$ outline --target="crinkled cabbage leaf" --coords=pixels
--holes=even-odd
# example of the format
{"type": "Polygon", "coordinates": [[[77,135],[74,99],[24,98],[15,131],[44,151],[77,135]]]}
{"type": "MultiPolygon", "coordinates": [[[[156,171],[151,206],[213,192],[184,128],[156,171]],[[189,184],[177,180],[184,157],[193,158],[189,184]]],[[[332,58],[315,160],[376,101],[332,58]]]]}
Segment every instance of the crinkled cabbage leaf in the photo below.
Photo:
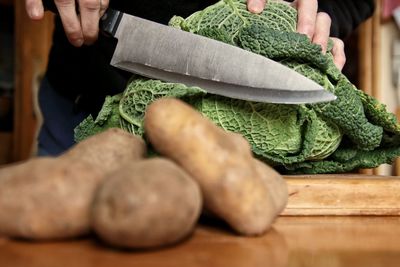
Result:
{"type": "Polygon", "coordinates": [[[246,10],[246,0],[223,0],[186,18],[176,16],[171,19],[170,26],[231,44],[280,62],[315,81],[337,96],[337,100],[328,103],[300,105],[288,105],[251,102],[208,94],[200,88],[192,87],[134,76],[122,94],[107,98],[102,110],[95,120],[89,116],[75,130],[76,141],[82,140],[90,135],[110,127],[119,127],[138,135],[144,135],[143,120],[147,105],[161,97],[177,97],[187,102],[216,124],[226,130],[242,134],[251,144],[253,152],[256,156],[284,173],[335,173],[346,172],[361,168],[372,168],[384,163],[391,163],[394,158],[400,155],[400,127],[395,116],[375,99],[359,90],[335,67],[331,53],[332,43],[329,44],[328,52],[323,54],[319,45],[313,44],[306,36],[296,32],[297,11],[285,2],[269,0],[265,9],[260,15],[252,14],[246,10]]]}

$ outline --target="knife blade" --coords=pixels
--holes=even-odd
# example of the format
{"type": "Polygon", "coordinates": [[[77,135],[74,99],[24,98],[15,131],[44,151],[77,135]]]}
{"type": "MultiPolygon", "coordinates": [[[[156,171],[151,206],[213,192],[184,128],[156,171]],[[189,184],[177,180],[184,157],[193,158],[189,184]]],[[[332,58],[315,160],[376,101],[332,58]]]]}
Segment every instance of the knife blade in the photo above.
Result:
{"type": "Polygon", "coordinates": [[[274,103],[295,104],[325,102],[335,100],[335,96],[313,81],[283,65],[267,58],[228,44],[144,19],[114,10],[108,9],[102,20],[103,30],[118,39],[118,42],[111,61],[112,66],[148,77],[170,82],[182,83],[189,86],[197,86],[210,93],[243,100],[274,103]]]}

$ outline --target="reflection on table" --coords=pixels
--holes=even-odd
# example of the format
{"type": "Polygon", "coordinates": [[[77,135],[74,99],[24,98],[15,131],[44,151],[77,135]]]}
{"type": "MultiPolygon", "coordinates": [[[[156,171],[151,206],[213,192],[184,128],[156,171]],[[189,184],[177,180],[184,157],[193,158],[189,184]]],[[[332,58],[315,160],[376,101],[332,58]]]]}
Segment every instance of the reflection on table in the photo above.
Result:
{"type": "Polygon", "coordinates": [[[87,237],[82,239],[59,242],[46,242],[36,243],[19,240],[10,240],[0,237],[0,265],[7,267],[89,267],[161,266],[165,267],[174,266],[197,267],[210,266],[217,267],[221,266],[238,267],[273,266],[277,267],[290,266],[318,266],[322,267],[357,266],[366,266],[370,267],[379,266],[400,266],[400,217],[281,217],[267,234],[260,237],[242,237],[236,235],[224,226],[210,223],[200,224],[192,236],[177,245],[150,251],[122,251],[107,247],[93,237],[87,237]]]}

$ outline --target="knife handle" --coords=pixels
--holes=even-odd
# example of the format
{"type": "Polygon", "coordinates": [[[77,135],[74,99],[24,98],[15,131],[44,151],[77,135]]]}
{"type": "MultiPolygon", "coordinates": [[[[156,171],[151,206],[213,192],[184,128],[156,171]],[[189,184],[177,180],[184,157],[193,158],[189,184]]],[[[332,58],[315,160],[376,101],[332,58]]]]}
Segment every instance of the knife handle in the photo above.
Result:
{"type": "MultiPolygon", "coordinates": [[[[108,36],[114,36],[117,29],[120,21],[123,15],[123,13],[119,11],[108,8],[105,13],[102,17],[100,21],[100,26],[101,32],[108,36]]],[[[59,14],[58,10],[54,2],[54,0],[42,0],[43,5],[45,10],[47,10],[52,12],[56,14],[59,14]]],[[[79,13],[78,6],[77,8],[77,12],[79,13]]]]}
{"type": "Polygon", "coordinates": [[[115,34],[124,13],[110,8],[108,8],[102,17],[100,21],[100,28],[104,34],[111,36],[115,36],[115,34]]]}

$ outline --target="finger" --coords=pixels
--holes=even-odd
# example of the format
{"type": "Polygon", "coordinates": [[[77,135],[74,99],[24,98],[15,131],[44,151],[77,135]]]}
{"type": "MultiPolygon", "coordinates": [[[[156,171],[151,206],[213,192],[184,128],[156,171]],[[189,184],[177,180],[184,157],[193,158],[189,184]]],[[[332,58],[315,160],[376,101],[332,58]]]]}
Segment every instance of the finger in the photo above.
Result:
{"type": "Polygon", "coordinates": [[[26,10],[29,17],[34,20],[39,20],[43,18],[44,14],[44,10],[43,5],[41,0],[26,0],[25,3],[26,10]]]}
{"type": "Polygon", "coordinates": [[[344,45],[343,41],[337,38],[333,38],[333,37],[331,38],[334,44],[331,52],[333,56],[335,65],[336,65],[339,70],[342,70],[345,64],[346,60],[345,52],[344,49],[344,45]]]}
{"type": "Polygon", "coordinates": [[[75,0],[55,0],[55,3],[59,12],[66,35],[71,44],[78,47],[82,45],[84,40],[83,37],[80,21],[76,12],[75,4],[75,0]]]}
{"type": "Polygon", "coordinates": [[[330,16],[326,13],[320,11],[317,15],[316,20],[315,31],[312,40],[313,43],[318,44],[322,47],[322,52],[325,53],[327,49],[328,42],[330,34],[331,20],[330,16]]]}
{"type": "Polygon", "coordinates": [[[79,3],[81,22],[82,31],[84,40],[84,43],[88,45],[93,43],[97,39],[99,30],[99,24],[101,8],[101,0],[80,0],[79,3]]]}
{"type": "Polygon", "coordinates": [[[248,10],[252,13],[258,14],[262,12],[264,9],[266,4],[266,0],[247,0],[247,6],[248,10]]]}
{"type": "Polygon", "coordinates": [[[103,16],[109,5],[109,0],[101,0],[100,4],[101,3],[100,7],[101,5],[100,12],[100,19],[103,16]]]}
{"type": "Polygon", "coordinates": [[[298,14],[297,30],[299,33],[306,34],[311,40],[313,36],[315,29],[315,25],[317,14],[318,8],[318,4],[317,0],[299,0],[294,4],[297,6],[298,14]]]}

